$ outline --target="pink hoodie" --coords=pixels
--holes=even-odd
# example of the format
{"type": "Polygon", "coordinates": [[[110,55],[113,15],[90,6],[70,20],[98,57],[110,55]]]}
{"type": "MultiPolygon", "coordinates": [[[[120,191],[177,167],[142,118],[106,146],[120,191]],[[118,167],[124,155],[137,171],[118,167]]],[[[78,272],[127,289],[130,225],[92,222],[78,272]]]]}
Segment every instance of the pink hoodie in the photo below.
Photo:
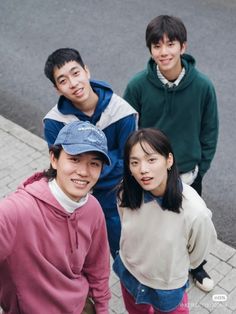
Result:
{"type": "Polygon", "coordinates": [[[24,182],[16,191],[0,202],[0,304],[5,312],[12,314],[39,314],[43,313],[54,314],[80,314],[83,309],[88,292],[94,300],[97,314],[108,314],[108,302],[110,298],[109,281],[110,268],[109,261],[109,251],[104,216],[98,201],[90,194],[87,203],[70,214],[66,212],[51,194],[47,181],[41,173],[37,173],[24,182]]]}

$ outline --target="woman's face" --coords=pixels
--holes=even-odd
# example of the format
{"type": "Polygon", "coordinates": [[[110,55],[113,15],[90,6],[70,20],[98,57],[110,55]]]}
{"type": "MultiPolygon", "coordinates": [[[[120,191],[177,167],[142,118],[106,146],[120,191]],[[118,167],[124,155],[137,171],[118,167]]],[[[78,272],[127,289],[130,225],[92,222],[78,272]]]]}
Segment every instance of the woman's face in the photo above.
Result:
{"type": "Polygon", "coordinates": [[[132,175],[141,187],[145,190],[150,192],[156,196],[163,196],[165,192],[166,188],[168,173],[168,169],[172,166],[173,162],[173,157],[171,153],[169,154],[168,158],[164,157],[156,151],[147,143],[143,142],[141,147],[140,143],[135,144],[132,148],[130,153],[129,166],[132,175]],[[142,147],[143,145],[145,152],[142,147]]]}

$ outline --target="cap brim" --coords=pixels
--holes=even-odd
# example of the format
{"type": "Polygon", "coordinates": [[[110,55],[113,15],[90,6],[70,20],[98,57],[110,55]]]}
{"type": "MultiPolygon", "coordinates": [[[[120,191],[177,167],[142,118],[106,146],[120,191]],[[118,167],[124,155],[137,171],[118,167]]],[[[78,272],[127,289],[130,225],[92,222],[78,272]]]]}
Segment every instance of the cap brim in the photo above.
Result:
{"type": "Polygon", "coordinates": [[[70,155],[76,155],[88,152],[98,152],[103,155],[105,161],[107,165],[111,165],[111,161],[108,155],[104,151],[94,147],[94,146],[84,145],[78,144],[79,145],[73,144],[69,145],[65,144],[62,144],[62,146],[65,152],[70,155]]]}

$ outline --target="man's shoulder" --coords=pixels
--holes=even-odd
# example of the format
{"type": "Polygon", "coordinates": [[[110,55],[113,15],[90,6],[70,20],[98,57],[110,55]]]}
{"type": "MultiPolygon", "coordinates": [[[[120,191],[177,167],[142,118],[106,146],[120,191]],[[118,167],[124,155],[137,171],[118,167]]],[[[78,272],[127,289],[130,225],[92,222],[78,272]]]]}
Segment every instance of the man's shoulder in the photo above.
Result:
{"type": "Polygon", "coordinates": [[[197,83],[200,84],[200,85],[212,88],[214,88],[213,82],[212,81],[207,74],[204,73],[200,70],[196,68],[195,67],[196,74],[195,78],[195,82],[199,82],[197,83]]]}
{"type": "Polygon", "coordinates": [[[68,113],[68,114],[61,113],[59,109],[58,110],[58,105],[55,105],[44,117],[43,119],[44,123],[50,124],[53,123],[67,123],[71,122],[76,121],[79,119],[73,114],[68,113]]]}
{"type": "Polygon", "coordinates": [[[142,83],[143,81],[147,79],[147,75],[148,73],[146,69],[143,70],[138,72],[129,80],[128,86],[129,85],[137,85],[142,83]]]}
{"type": "Polygon", "coordinates": [[[115,106],[117,109],[119,105],[120,106],[132,109],[133,113],[135,113],[134,109],[133,109],[127,101],[123,98],[115,93],[113,93],[112,97],[111,97],[109,105],[111,106],[115,106]]]}
{"type": "Polygon", "coordinates": [[[93,215],[94,215],[93,217],[104,218],[104,214],[100,203],[99,202],[96,198],[96,197],[91,194],[90,195],[89,193],[87,202],[84,206],[88,207],[93,215]]]}

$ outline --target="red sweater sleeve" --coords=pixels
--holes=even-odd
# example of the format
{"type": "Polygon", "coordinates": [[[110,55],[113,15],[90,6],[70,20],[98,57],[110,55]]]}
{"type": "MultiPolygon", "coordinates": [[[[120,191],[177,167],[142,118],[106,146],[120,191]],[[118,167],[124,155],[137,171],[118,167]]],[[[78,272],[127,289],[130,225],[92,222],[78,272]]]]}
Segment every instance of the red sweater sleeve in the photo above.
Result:
{"type": "Polygon", "coordinates": [[[98,218],[96,227],[93,233],[92,238],[92,244],[88,253],[83,269],[84,273],[85,273],[89,283],[90,295],[95,303],[96,313],[99,314],[109,314],[108,304],[111,297],[109,286],[110,266],[110,254],[108,242],[107,237],[107,232],[104,217],[102,213],[98,218]]]}

